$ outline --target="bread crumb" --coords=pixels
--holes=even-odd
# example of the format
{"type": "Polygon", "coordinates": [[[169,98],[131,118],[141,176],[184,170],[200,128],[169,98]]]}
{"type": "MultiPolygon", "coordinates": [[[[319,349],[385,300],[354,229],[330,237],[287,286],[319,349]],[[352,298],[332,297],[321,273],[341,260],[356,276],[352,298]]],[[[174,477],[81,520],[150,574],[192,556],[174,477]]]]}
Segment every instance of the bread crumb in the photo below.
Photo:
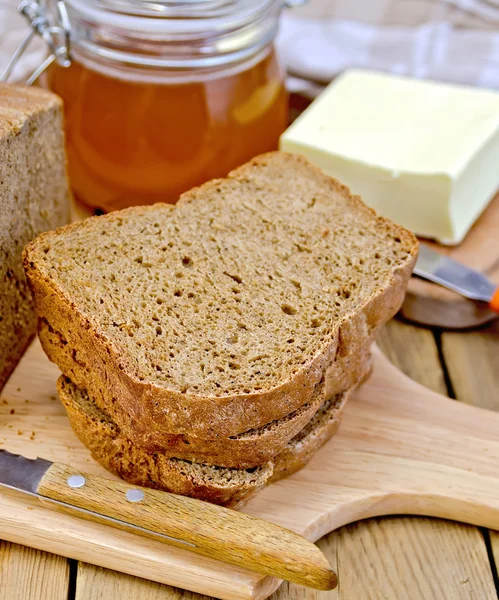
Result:
{"type": "Polygon", "coordinates": [[[15,414],[15,410],[13,407],[10,411],[11,416],[12,415],[15,414]]]}
{"type": "Polygon", "coordinates": [[[6,399],[2,399],[2,405],[8,405],[8,403],[6,399]]]}
{"type": "Polygon", "coordinates": [[[22,430],[18,430],[17,435],[19,435],[19,436],[23,434],[22,430]]]}
{"type": "Polygon", "coordinates": [[[35,439],[35,435],[36,435],[35,431],[32,431],[31,435],[30,436],[30,440],[34,440],[35,439]]]}
{"type": "Polygon", "coordinates": [[[17,389],[17,392],[21,392],[21,388],[19,386],[17,389]]]}

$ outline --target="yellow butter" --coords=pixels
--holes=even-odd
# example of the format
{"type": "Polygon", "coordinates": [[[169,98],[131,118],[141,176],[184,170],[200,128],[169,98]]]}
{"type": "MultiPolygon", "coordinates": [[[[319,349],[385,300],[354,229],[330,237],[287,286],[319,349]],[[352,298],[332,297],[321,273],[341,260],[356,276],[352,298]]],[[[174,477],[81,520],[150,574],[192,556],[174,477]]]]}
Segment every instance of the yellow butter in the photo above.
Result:
{"type": "Polygon", "coordinates": [[[336,177],[377,211],[424,237],[433,238],[447,244],[459,244],[499,187],[499,92],[418,80],[360,70],[351,70],[336,79],[288,129],[280,139],[281,150],[302,154],[330,175],[336,177]]]}

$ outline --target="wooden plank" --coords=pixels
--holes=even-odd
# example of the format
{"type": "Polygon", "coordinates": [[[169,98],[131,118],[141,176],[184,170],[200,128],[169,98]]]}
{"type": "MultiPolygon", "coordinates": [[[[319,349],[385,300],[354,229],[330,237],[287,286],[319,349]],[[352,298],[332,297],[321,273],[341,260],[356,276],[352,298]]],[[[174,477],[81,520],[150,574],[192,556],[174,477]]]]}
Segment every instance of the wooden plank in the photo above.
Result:
{"type": "Polygon", "coordinates": [[[498,591],[498,597],[499,595],[499,578],[498,574],[499,556],[499,532],[490,531],[489,533],[491,545],[492,554],[491,558],[492,562],[492,568],[494,569],[496,588],[498,591]]]}
{"type": "Polygon", "coordinates": [[[437,346],[434,340],[434,336],[430,330],[415,327],[397,320],[391,320],[378,334],[377,342],[381,349],[391,362],[412,379],[430,389],[447,396],[447,390],[444,378],[444,374],[440,364],[437,346]]]}
{"type": "MultiPolygon", "coordinates": [[[[450,379],[457,399],[464,402],[499,412],[499,325],[496,321],[487,331],[477,331],[462,333],[450,332],[442,334],[442,348],[450,379]]],[[[490,537],[495,564],[494,568],[497,573],[499,563],[499,533],[490,531],[490,537]]]]}
{"type": "MultiPolygon", "coordinates": [[[[335,438],[320,451],[303,471],[262,491],[245,507],[245,511],[304,533],[314,539],[352,520],[360,520],[383,514],[431,514],[499,527],[499,478],[496,473],[499,460],[499,417],[441,397],[406,378],[377,351],[373,375],[346,407],[342,426],[335,438]]],[[[110,569],[122,569],[130,574],[233,599],[263,597],[272,587],[267,579],[261,580],[255,575],[140,537],[59,514],[28,498],[2,493],[0,497],[0,526],[3,537],[13,542],[30,544],[86,562],[93,561],[110,569]]],[[[27,354],[2,395],[0,433],[10,450],[62,461],[91,472],[103,473],[76,439],[63,415],[53,412],[58,403],[52,397],[55,376],[52,369],[35,345],[27,354]],[[17,433],[18,429],[37,432],[28,438],[17,433]]],[[[423,379],[436,355],[429,332],[417,331],[400,324],[392,324],[385,334],[394,359],[412,370],[412,377],[423,379]]],[[[378,544],[390,555],[400,555],[400,575],[409,590],[417,584],[414,574],[404,572],[403,553],[391,549],[391,544],[398,544],[397,535],[378,544]]],[[[435,562],[448,552],[447,544],[428,535],[424,540],[431,561],[435,562]]],[[[347,553],[338,552],[333,563],[339,566],[340,574],[358,570],[347,553]]],[[[460,551],[468,571],[472,568],[465,562],[483,554],[483,546],[473,547],[471,558],[467,538],[460,551]]],[[[450,589],[452,575],[444,564],[440,576],[450,589]]],[[[384,570],[388,561],[374,555],[376,572],[384,570]]],[[[412,540],[405,553],[410,556],[416,543],[412,540]]],[[[401,527],[400,536],[406,538],[408,533],[401,527]]],[[[298,599],[301,591],[292,592],[298,599]]]]}
{"type": "Polygon", "coordinates": [[[201,595],[160,584],[97,567],[84,563],[79,562],[75,600],[181,600],[209,600],[208,596],[201,595]]]}
{"type": "Polygon", "coordinates": [[[68,595],[69,573],[68,561],[64,558],[51,554],[7,542],[0,541],[0,600],[67,600],[68,595]]]}
{"type": "Polygon", "coordinates": [[[442,348],[450,379],[457,399],[478,406],[492,410],[499,410],[499,329],[495,331],[450,332],[442,334],[442,348]]]}
{"type": "MultiPolygon", "coordinates": [[[[336,549],[341,589],[340,600],[379,598],[398,600],[405,598],[426,600],[444,598],[497,598],[484,541],[478,529],[449,522],[426,519],[399,518],[372,520],[347,526],[328,536],[329,546],[336,549]]],[[[393,320],[378,335],[378,344],[391,361],[409,376],[423,385],[443,394],[447,392],[443,373],[438,356],[438,349],[431,331],[393,320]]]]}
{"type": "MultiPolygon", "coordinates": [[[[444,598],[463,599],[475,598],[484,600],[497,598],[494,583],[483,537],[477,528],[433,519],[409,518],[389,518],[364,521],[344,527],[321,540],[321,546],[339,575],[340,587],[335,593],[310,590],[291,584],[284,584],[272,598],[276,600],[359,600],[379,600],[428,600],[444,598]]],[[[438,351],[432,332],[393,320],[378,336],[378,344],[393,363],[413,379],[438,392],[446,394],[444,375],[438,357],[438,351]]]]}
{"type": "MultiPolygon", "coordinates": [[[[477,528],[433,519],[409,518],[367,520],[344,527],[320,540],[319,545],[341,577],[339,589],[329,592],[321,592],[286,583],[272,596],[272,600],[354,600],[362,599],[411,600],[427,600],[443,598],[493,600],[496,596],[493,579],[482,535],[477,528]]],[[[414,379],[440,392],[447,390],[438,358],[438,351],[431,331],[392,321],[379,337],[379,344],[394,363],[414,379]]],[[[165,597],[177,600],[184,597],[180,590],[165,597]]]]}
{"type": "MultiPolygon", "coordinates": [[[[385,519],[350,524],[328,537],[328,544],[336,554],[341,576],[337,600],[380,600],[438,600],[442,598],[492,600],[496,598],[485,546],[478,528],[457,525],[432,519],[401,518],[385,519]]],[[[302,598],[333,600],[334,596],[317,595],[313,593],[302,598]]],[[[288,597],[297,599],[302,597],[292,593],[287,597],[283,589],[282,600],[288,597]]]]}
{"type": "Polygon", "coordinates": [[[410,600],[438,600],[445,598],[456,600],[496,600],[496,595],[486,549],[481,533],[477,528],[434,519],[418,518],[385,518],[361,522],[346,526],[324,538],[319,545],[340,573],[339,588],[332,592],[321,592],[286,583],[272,596],[271,600],[410,600]]]}

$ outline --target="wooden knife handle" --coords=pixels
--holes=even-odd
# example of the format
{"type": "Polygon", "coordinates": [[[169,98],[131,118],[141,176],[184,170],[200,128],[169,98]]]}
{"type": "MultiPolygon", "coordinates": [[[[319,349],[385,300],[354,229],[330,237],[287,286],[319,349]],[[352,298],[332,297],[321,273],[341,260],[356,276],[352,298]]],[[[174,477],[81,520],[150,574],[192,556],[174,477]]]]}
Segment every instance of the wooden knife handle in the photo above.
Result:
{"type": "Polygon", "coordinates": [[[197,553],[258,572],[294,582],[317,589],[332,589],[336,586],[337,578],[326,558],[316,546],[300,535],[263,520],[205,502],[164,492],[138,487],[80,472],[64,464],[54,463],[47,471],[37,487],[40,500],[49,500],[52,506],[89,520],[96,521],[158,539],[175,546],[185,548],[197,553]]]}

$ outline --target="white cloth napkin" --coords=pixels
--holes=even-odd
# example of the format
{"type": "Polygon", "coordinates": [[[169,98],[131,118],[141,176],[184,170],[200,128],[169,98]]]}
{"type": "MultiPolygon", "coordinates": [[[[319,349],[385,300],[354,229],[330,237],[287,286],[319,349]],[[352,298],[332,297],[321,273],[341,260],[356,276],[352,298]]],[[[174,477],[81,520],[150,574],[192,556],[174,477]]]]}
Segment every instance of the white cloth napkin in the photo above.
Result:
{"type": "MultiPolygon", "coordinates": [[[[315,96],[326,82],[348,67],[363,67],[419,77],[499,89],[499,0],[309,0],[305,8],[288,10],[283,14],[278,42],[281,55],[291,76],[287,84],[293,89],[307,88],[309,95],[315,96]]],[[[0,0],[0,74],[15,49],[29,30],[25,20],[15,11],[20,0],[0,0]]],[[[44,43],[36,38],[15,69],[12,80],[25,80],[42,61],[45,50],[44,43]]]]}
{"type": "MultiPolygon", "coordinates": [[[[19,14],[17,10],[20,0],[2,0],[0,3],[0,74],[2,73],[14,51],[30,31],[27,21],[19,14]]],[[[44,42],[37,37],[32,42],[16,66],[12,74],[11,81],[25,81],[31,74],[42,62],[46,52],[46,47],[44,42]]]]}
{"type": "Polygon", "coordinates": [[[283,14],[278,41],[280,53],[288,70],[294,77],[289,82],[291,87],[300,88],[300,79],[326,83],[346,68],[358,67],[385,71],[417,77],[499,89],[499,0],[404,0],[351,0],[348,4],[339,0],[312,0],[305,10],[288,10],[283,14]]]}

